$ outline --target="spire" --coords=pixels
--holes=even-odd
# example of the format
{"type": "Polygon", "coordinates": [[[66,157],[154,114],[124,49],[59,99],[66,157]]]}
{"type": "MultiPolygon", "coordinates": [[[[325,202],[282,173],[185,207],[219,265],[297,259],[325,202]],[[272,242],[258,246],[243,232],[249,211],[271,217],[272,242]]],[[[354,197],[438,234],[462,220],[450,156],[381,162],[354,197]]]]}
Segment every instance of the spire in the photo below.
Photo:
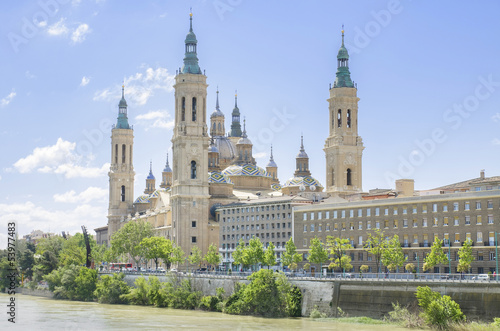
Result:
{"type": "Polygon", "coordinates": [[[220,110],[219,105],[219,92],[218,87],[217,85],[216,98],[216,110],[220,110]]]}
{"type": "Polygon", "coordinates": [[[119,106],[119,111],[116,128],[123,129],[130,129],[129,122],[128,124],[127,109],[127,103],[124,97],[124,83],[122,86],[122,97],[119,103],[118,108],[119,106]]]}
{"type": "Polygon", "coordinates": [[[273,149],[271,144],[271,150],[270,157],[269,161],[267,165],[268,169],[270,167],[277,167],[277,165],[274,160],[273,155],[273,149]]]}
{"type": "Polygon", "coordinates": [[[303,136],[301,133],[301,144],[299,154],[298,153],[297,158],[308,158],[308,156],[306,152],[305,153],[305,149],[303,143],[303,136]]]}
{"type": "Polygon", "coordinates": [[[350,73],[348,64],[349,58],[348,52],[344,44],[344,28],[342,25],[342,43],[337,56],[337,62],[338,66],[336,74],[336,79],[334,84],[334,88],[343,87],[355,87],[350,77],[350,73]]]}
{"type": "Polygon", "coordinates": [[[244,117],[243,131],[242,136],[243,138],[247,138],[246,129],[246,120],[244,117]]]}
{"type": "Polygon", "coordinates": [[[155,179],[155,178],[152,172],[152,161],[150,161],[150,171],[148,176],[147,179],[155,179]]]}
{"type": "Polygon", "coordinates": [[[172,171],[169,165],[168,153],[167,152],[166,164],[164,169],[163,172],[172,172],[172,171]]]}
{"type": "Polygon", "coordinates": [[[196,36],[193,31],[192,22],[192,11],[190,14],[190,29],[186,37],[185,42],[185,50],[184,65],[181,71],[184,74],[188,73],[193,74],[201,74],[201,70],[198,64],[197,51],[197,41],[196,36]]]}
{"type": "Polygon", "coordinates": [[[237,91],[235,91],[235,106],[232,113],[232,118],[231,131],[230,136],[233,137],[240,137],[242,136],[240,120],[240,114],[239,109],[237,103],[237,91]]]}

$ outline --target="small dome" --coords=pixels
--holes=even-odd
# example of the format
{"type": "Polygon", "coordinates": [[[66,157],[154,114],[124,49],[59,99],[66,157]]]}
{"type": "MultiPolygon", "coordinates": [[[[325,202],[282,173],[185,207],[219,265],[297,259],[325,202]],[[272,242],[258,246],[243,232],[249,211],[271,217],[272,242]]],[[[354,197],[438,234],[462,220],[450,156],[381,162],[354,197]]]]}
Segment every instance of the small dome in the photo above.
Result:
{"type": "Polygon", "coordinates": [[[210,145],[208,149],[208,152],[211,153],[219,153],[219,152],[218,148],[214,145],[210,145]]]}
{"type": "Polygon", "coordinates": [[[304,151],[306,150],[302,150],[297,154],[297,158],[308,158],[308,156],[306,152],[304,151]]]}
{"type": "Polygon", "coordinates": [[[219,117],[224,117],[224,114],[218,109],[216,109],[210,116],[210,118],[219,117]]]}
{"type": "Polygon", "coordinates": [[[208,181],[210,183],[229,184],[233,185],[233,183],[230,178],[219,172],[215,171],[213,172],[209,172],[209,176],[208,181]]]}
{"type": "Polygon", "coordinates": [[[267,165],[266,167],[277,167],[277,165],[273,159],[271,159],[267,165]]]}
{"type": "Polygon", "coordinates": [[[155,179],[154,175],[150,172],[148,176],[147,175],[147,179],[155,179]]]}
{"type": "Polygon", "coordinates": [[[172,171],[172,170],[169,165],[168,163],[167,163],[163,171],[164,172],[166,172],[171,173],[172,171]]]}
{"type": "Polygon", "coordinates": [[[243,145],[241,144],[251,145],[252,143],[249,138],[248,139],[245,135],[245,137],[240,138],[237,143],[237,145],[243,145]]]}
{"type": "Polygon", "coordinates": [[[119,106],[120,108],[127,107],[127,103],[124,97],[122,95],[121,101],[120,99],[119,106]]]}
{"type": "Polygon", "coordinates": [[[313,186],[323,188],[319,181],[318,181],[314,178],[310,176],[298,177],[300,176],[296,177],[293,177],[288,180],[287,181],[283,186],[284,187],[300,186],[303,185],[307,187],[308,186],[313,186]]]}
{"type": "Polygon", "coordinates": [[[186,37],[185,42],[186,44],[190,44],[197,43],[197,41],[195,33],[191,30],[192,31],[189,31],[186,37]]]}
{"type": "Polygon", "coordinates": [[[339,50],[338,52],[337,59],[349,59],[349,57],[348,52],[344,45],[342,45],[339,50]]]}
{"type": "Polygon", "coordinates": [[[271,177],[265,170],[255,165],[249,164],[247,164],[242,166],[238,165],[232,165],[223,170],[222,173],[223,174],[227,176],[246,176],[267,177],[271,177]]]}
{"type": "Polygon", "coordinates": [[[215,146],[216,146],[219,152],[219,159],[232,160],[233,160],[236,154],[235,151],[234,147],[230,140],[227,137],[223,136],[215,136],[214,139],[215,146]]]}

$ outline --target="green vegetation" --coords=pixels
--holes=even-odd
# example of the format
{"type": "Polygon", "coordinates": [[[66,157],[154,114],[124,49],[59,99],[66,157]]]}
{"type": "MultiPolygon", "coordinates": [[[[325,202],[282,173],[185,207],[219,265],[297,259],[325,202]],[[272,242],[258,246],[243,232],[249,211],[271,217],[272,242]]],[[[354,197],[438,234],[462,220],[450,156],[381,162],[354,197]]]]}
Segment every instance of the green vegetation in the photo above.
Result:
{"type": "Polygon", "coordinates": [[[270,241],[269,245],[265,251],[263,259],[262,264],[268,267],[276,265],[276,260],[275,247],[273,243],[271,242],[270,241]]]}
{"type": "Polygon", "coordinates": [[[299,303],[302,299],[301,292],[293,288],[283,273],[273,271],[266,269],[262,269],[247,277],[251,282],[247,285],[242,284],[236,288],[234,293],[225,301],[223,311],[230,314],[253,315],[269,317],[276,317],[297,316],[299,303]]]}
{"type": "Polygon", "coordinates": [[[382,257],[383,252],[387,249],[387,242],[384,237],[384,233],[379,229],[375,229],[374,234],[370,233],[369,232],[368,237],[365,243],[365,250],[369,253],[374,257],[376,265],[376,272],[380,272],[380,264],[382,257]]]}
{"type": "Polygon", "coordinates": [[[466,319],[459,306],[451,297],[446,295],[442,296],[439,292],[434,292],[428,286],[422,287],[418,286],[416,294],[419,305],[424,311],[422,315],[428,324],[441,330],[447,330],[450,323],[457,323],[465,321],[466,319]]]}
{"type": "Polygon", "coordinates": [[[459,259],[459,263],[457,267],[457,271],[460,272],[468,272],[471,266],[471,264],[474,259],[472,252],[472,241],[468,238],[464,243],[464,245],[459,249],[458,253],[459,259]]]}
{"type": "Polygon", "coordinates": [[[392,272],[397,271],[395,270],[403,266],[406,261],[407,261],[407,257],[405,257],[403,250],[399,241],[398,235],[394,235],[394,237],[387,242],[387,246],[382,253],[381,260],[384,265],[392,272]]]}
{"type": "Polygon", "coordinates": [[[208,251],[204,258],[204,259],[207,263],[213,270],[218,265],[219,265],[222,260],[222,257],[218,251],[217,245],[211,244],[209,247],[208,251]]]}
{"type": "Polygon", "coordinates": [[[302,261],[302,255],[298,253],[297,254],[297,249],[294,243],[292,238],[291,238],[286,242],[285,247],[285,252],[283,252],[282,257],[281,259],[284,266],[288,266],[290,270],[296,270],[297,266],[297,262],[298,263],[302,261]]]}
{"type": "Polygon", "coordinates": [[[320,273],[322,268],[322,264],[327,262],[328,260],[328,251],[324,246],[324,245],[319,238],[316,237],[311,240],[311,244],[309,248],[310,249],[308,259],[309,262],[317,264],[320,264],[320,273]]]}
{"type": "Polygon", "coordinates": [[[337,268],[341,270],[341,271],[346,270],[350,270],[353,268],[351,264],[351,257],[346,254],[347,250],[352,249],[352,245],[350,243],[349,239],[345,238],[335,238],[332,236],[327,236],[327,245],[330,255],[331,264],[329,266],[330,269],[337,268]]]}
{"type": "Polygon", "coordinates": [[[443,249],[443,241],[437,238],[436,237],[431,248],[431,251],[424,260],[424,263],[423,267],[424,271],[431,270],[434,266],[439,264],[448,262],[448,258],[444,252],[443,249]]]}
{"type": "Polygon", "coordinates": [[[120,296],[130,293],[130,287],[123,280],[125,276],[122,272],[111,276],[107,275],[104,275],[98,280],[94,294],[97,299],[99,303],[118,304],[126,303],[126,299],[120,296]]]}
{"type": "Polygon", "coordinates": [[[49,286],[49,289],[54,292],[54,298],[65,299],[79,301],[94,301],[94,291],[96,290],[97,276],[97,272],[98,271],[75,265],[67,265],[54,270],[49,274],[44,276],[43,279],[47,281],[49,286]]]}
{"type": "Polygon", "coordinates": [[[124,254],[126,255],[134,261],[136,266],[138,266],[140,260],[144,255],[144,249],[140,245],[142,240],[149,237],[152,237],[153,233],[153,229],[152,225],[142,220],[138,220],[140,221],[128,222],[115,233],[113,235],[111,239],[111,245],[114,257],[124,254]]]}
{"type": "Polygon", "coordinates": [[[202,257],[202,253],[198,246],[193,246],[190,254],[188,258],[189,262],[190,263],[195,265],[196,267],[201,268],[201,263],[203,259],[202,257]]]}

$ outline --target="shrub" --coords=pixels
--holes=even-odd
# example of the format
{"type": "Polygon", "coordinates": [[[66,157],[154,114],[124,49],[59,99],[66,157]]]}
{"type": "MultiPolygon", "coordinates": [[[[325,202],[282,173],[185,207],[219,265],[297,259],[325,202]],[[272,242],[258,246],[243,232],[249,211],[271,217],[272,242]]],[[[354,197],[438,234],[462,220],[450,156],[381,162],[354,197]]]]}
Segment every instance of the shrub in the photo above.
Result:
{"type": "Polygon", "coordinates": [[[47,281],[49,285],[49,290],[54,291],[54,297],[60,299],[65,299],[81,301],[91,301],[95,298],[94,293],[96,288],[97,276],[97,271],[83,267],[74,265],[67,265],[52,271],[50,274],[43,276],[43,279],[47,281]]]}
{"type": "Polygon", "coordinates": [[[434,292],[427,286],[425,287],[417,287],[417,291],[416,295],[420,306],[424,309],[423,315],[428,324],[442,330],[448,328],[449,323],[459,323],[465,321],[466,317],[462,312],[458,304],[447,295],[441,296],[438,292],[434,292]]]}
{"type": "Polygon", "coordinates": [[[500,328],[500,318],[494,318],[494,320],[492,324],[492,326],[494,326],[500,328]]]}
{"type": "Polygon", "coordinates": [[[388,321],[393,323],[397,323],[397,324],[407,328],[422,328],[425,324],[418,311],[412,312],[406,307],[399,306],[399,303],[392,303],[393,311],[389,312],[388,317],[384,318],[388,321]]]}
{"type": "Polygon", "coordinates": [[[120,304],[127,303],[127,300],[121,296],[130,293],[130,288],[123,279],[126,276],[122,273],[118,273],[111,276],[107,275],[103,275],[97,283],[95,292],[94,293],[99,303],[120,304]]]}
{"type": "Polygon", "coordinates": [[[142,276],[138,278],[134,283],[136,288],[132,288],[128,294],[124,294],[120,295],[120,300],[125,300],[132,304],[141,305],[150,305],[151,301],[148,295],[150,287],[147,280],[142,276]]]}
{"type": "Polygon", "coordinates": [[[315,307],[311,310],[310,315],[309,317],[312,318],[316,318],[314,319],[321,318],[326,318],[326,314],[322,313],[319,311],[317,306],[313,306],[315,307]]]}

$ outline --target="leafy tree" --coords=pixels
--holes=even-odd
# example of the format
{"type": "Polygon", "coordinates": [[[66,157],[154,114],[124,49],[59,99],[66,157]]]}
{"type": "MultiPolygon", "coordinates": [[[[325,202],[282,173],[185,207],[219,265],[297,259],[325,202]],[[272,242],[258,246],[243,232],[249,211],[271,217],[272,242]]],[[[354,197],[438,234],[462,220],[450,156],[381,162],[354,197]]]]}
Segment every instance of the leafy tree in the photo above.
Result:
{"type": "Polygon", "coordinates": [[[467,272],[470,268],[471,264],[474,259],[473,255],[472,254],[472,241],[468,238],[464,243],[462,247],[458,250],[459,262],[457,268],[458,272],[467,272]]]}
{"type": "Polygon", "coordinates": [[[384,232],[379,229],[375,229],[374,234],[370,233],[369,232],[368,237],[365,243],[365,248],[368,253],[372,254],[375,260],[377,272],[380,272],[380,263],[383,252],[387,249],[388,244],[384,237],[384,232]]]}
{"type": "Polygon", "coordinates": [[[212,243],[209,247],[207,253],[204,258],[204,259],[208,264],[214,268],[217,264],[218,266],[222,260],[222,256],[219,254],[218,249],[216,245],[212,243]]]}
{"type": "Polygon", "coordinates": [[[394,235],[394,237],[390,239],[388,243],[387,248],[383,251],[381,259],[382,263],[391,271],[395,271],[398,267],[402,267],[405,261],[407,261],[407,257],[405,257],[403,250],[400,243],[398,235],[394,235]]]}
{"type": "MultiPolygon", "coordinates": [[[[2,257],[0,260],[0,292],[3,292],[6,288],[10,287],[11,279],[9,276],[13,273],[17,272],[17,266],[15,262],[16,261],[8,261],[8,257],[2,257]],[[11,270],[14,269],[14,271],[11,270]]],[[[18,281],[17,277],[14,277],[16,285],[17,287],[18,281]]]]}
{"type": "Polygon", "coordinates": [[[422,287],[418,286],[416,294],[418,300],[418,304],[424,309],[424,317],[429,324],[441,330],[447,330],[450,323],[457,323],[465,321],[466,317],[462,312],[459,305],[447,295],[442,296],[439,292],[432,291],[428,286],[422,287]]]}
{"type": "Polygon", "coordinates": [[[431,252],[426,257],[424,260],[424,264],[423,267],[424,271],[430,270],[432,268],[436,265],[441,263],[445,263],[448,262],[448,258],[444,252],[442,246],[443,248],[443,241],[437,238],[436,237],[431,248],[431,252]]]}
{"type": "Polygon", "coordinates": [[[76,265],[72,264],[60,267],[49,274],[44,276],[44,280],[48,282],[50,290],[54,292],[54,297],[56,298],[83,301],[92,301],[94,298],[94,292],[96,288],[97,276],[97,271],[76,265]]]}
{"type": "Polygon", "coordinates": [[[142,276],[136,279],[134,283],[135,287],[130,289],[130,293],[120,295],[120,299],[131,303],[137,305],[151,305],[151,299],[149,296],[150,286],[147,280],[142,276]]]}
{"type": "Polygon", "coordinates": [[[250,239],[248,248],[247,246],[244,254],[246,257],[248,265],[255,265],[263,261],[264,255],[263,245],[259,238],[253,237],[255,238],[250,239]]]}
{"type": "Polygon", "coordinates": [[[112,262],[114,259],[112,252],[112,251],[107,245],[103,244],[99,245],[97,245],[91,249],[91,256],[94,262],[94,265],[97,269],[104,262],[112,262]]]}
{"type": "Polygon", "coordinates": [[[191,252],[191,253],[188,258],[189,262],[190,263],[195,265],[199,268],[201,268],[201,263],[203,259],[201,250],[200,250],[198,246],[193,246],[191,252]]]}
{"type": "Polygon", "coordinates": [[[367,265],[361,265],[360,267],[360,271],[364,273],[368,272],[369,268],[369,266],[367,265]]]}
{"type": "Polygon", "coordinates": [[[40,240],[36,246],[36,251],[34,255],[35,260],[35,264],[33,268],[34,280],[42,280],[43,276],[49,274],[58,267],[59,263],[59,257],[63,247],[64,242],[64,238],[57,236],[54,236],[40,240]]]}
{"type": "Polygon", "coordinates": [[[341,270],[348,270],[352,269],[351,261],[351,257],[346,254],[347,250],[352,249],[352,245],[350,244],[350,240],[346,238],[340,238],[331,236],[327,236],[327,246],[331,257],[330,259],[332,262],[334,268],[338,268],[341,270]]]}
{"type": "Polygon", "coordinates": [[[297,254],[297,249],[294,243],[292,238],[290,238],[285,245],[285,252],[283,252],[281,260],[282,260],[283,266],[288,266],[291,270],[295,270],[297,267],[297,263],[301,262],[302,260],[302,255],[298,253],[297,254]],[[292,268],[293,263],[295,266],[295,268],[292,268]]]}
{"type": "MultiPolygon", "coordinates": [[[[20,271],[23,273],[25,278],[27,278],[31,279],[33,276],[33,269],[35,264],[34,251],[34,250],[28,249],[23,250],[25,251],[20,252],[19,265],[20,271]]],[[[34,249],[34,245],[33,244],[33,249],[34,249]]]]}
{"type": "Polygon", "coordinates": [[[152,259],[155,263],[157,270],[158,268],[158,263],[160,259],[168,259],[168,257],[172,252],[174,247],[170,240],[163,237],[149,237],[142,239],[140,245],[143,251],[142,254],[148,261],[152,259]]]}
{"type": "Polygon", "coordinates": [[[242,267],[248,265],[247,262],[245,255],[245,244],[243,240],[241,238],[240,241],[236,249],[233,253],[233,259],[235,264],[239,265],[240,269],[242,269],[242,267]]]}
{"type": "Polygon", "coordinates": [[[130,292],[130,288],[124,280],[125,275],[122,273],[116,273],[111,276],[107,275],[103,275],[99,280],[96,285],[96,289],[94,294],[97,299],[99,303],[118,304],[123,304],[128,302],[121,296],[130,292]]]}
{"type": "Polygon", "coordinates": [[[79,271],[79,275],[75,279],[76,286],[75,291],[75,299],[82,301],[92,301],[95,297],[94,293],[96,289],[97,279],[97,271],[94,269],[90,269],[85,267],[81,267],[79,271]]]}
{"type": "Polygon", "coordinates": [[[274,244],[271,242],[265,251],[262,263],[268,267],[276,265],[276,261],[275,248],[274,244]]]}
{"type": "Polygon", "coordinates": [[[415,265],[412,263],[408,263],[407,265],[406,263],[405,270],[408,272],[412,273],[415,269],[415,265]]]}
{"type": "Polygon", "coordinates": [[[321,274],[322,264],[328,261],[328,251],[324,246],[324,245],[319,238],[316,237],[311,240],[311,244],[309,248],[309,252],[308,261],[315,264],[320,264],[320,272],[321,274]]]}
{"type": "Polygon", "coordinates": [[[163,258],[164,263],[170,268],[170,265],[184,261],[184,258],[185,254],[181,247],[177,246],[176,245],[172,243],[173,247],[171,254],[167,254],[166,258],[163,258]]]}
{"type": "Polygon", "coordinates": [[[140,245],[141,241],[145,238],[151,237],[153,233],[153,228],[150,224],[142,220],[137,221],[129,221],[112,236],[111,241],[111,246],[115,255],[126,254],[132,259],[137,267],[139,267],[139,262],[144,251],[140,245]]]}
{"type": "Polygon", "coordinates": [[[83,234],[77,233],[64,241],[62,249],[60,253],[60,259],[59,264],[60,266],[71,265],[85,265],[86,261],[86,246],[83,234]]]}

